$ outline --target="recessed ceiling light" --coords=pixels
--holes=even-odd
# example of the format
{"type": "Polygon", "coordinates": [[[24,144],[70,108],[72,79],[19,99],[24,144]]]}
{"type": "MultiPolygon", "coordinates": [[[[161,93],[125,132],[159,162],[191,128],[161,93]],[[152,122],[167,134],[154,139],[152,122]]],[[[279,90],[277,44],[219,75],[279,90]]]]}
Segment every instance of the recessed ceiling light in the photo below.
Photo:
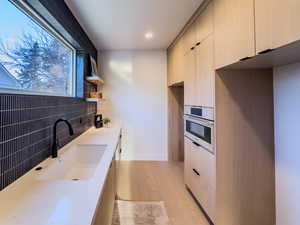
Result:
{"type": "Polygon", "coordinates": [[[153,34],[152,32],[148,32],[145,34],[145,38],[148,39],[152,39],[154,35],[153,34]]]}

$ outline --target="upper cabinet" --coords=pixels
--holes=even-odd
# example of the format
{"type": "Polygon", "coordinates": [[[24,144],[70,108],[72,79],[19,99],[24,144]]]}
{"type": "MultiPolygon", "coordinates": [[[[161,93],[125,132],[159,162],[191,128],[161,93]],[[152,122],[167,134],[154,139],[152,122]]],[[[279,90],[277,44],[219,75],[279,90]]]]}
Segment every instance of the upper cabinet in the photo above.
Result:
{"type": "Polygon", "coordinates": [[[197,54],[196,62],[197,60],[196,67],[196,78],[195,82],[196,86],[196,92],[194,93],[197,99],[197,104],[195,105],[210,107],[214,107],[215,103],[214,99],[215,97],[215,78],[214,63],[213,65],[214,59],[214,54],[213,56],[214,48],[213,36],[212,34],[205,38],[201,43],[196,49],[196,56],[197,54]]]}
{"type": "Polygon", "coordinates": [[[253,0],[214,0],[214,20],[215,24],[214,28],[215,40],[215,68],[217,69],[226,66],[255,55],[255,44],[254,21],[254,4],[253,0]]]}
{"type": "Polygon", "coordinates": [[[184,42],[186,54],[185,58],[185,62],[184,87],[184,99],[185,105],[190,105],[205,106],[214,107],[214,68],[213,64],[214,60],[213,23],[213,11],[212,4],[210,4],[187,30],[184,35],[184,42]]]}
{"type": "Polygon", "coordinates": [[[195,44],[196,40],[196,24],[194,23],[185,33],[183,37],[184,37],[185,54],[185,65],[184,86],[184,104],[187,105],[196,105],[196,101],[197,101],[195,93],[196,93],[196,62],[196,48],[195,44]]]}
{"type": "Polygon", "coordinates": [[[300,39],[300,28],[299,24],[300,18],[300,0],[284,0],[286,1],[278,0],[272,0],[272,27],[273,47],[276,48],[290,43],[296,41],[300,39]]]}
{"type": "Polygon", "coordinates": [[[168,49],[167,54],[167,70],[168,86],[169,86],[173,83],[174,79],[175,68],[174,63],[175,65],[174,58],[174,47],[172,47],[168,49]]]}
{"type": "Polygon", "coordinates": [[[196,41],[197,43],[201,42],[211,34],[213,33],[213,26],[214,28],[213,21],[213,5],[212,3],[207,6],[207,7],[200,15],[197,19],[195,23],[196,23],[196,41]]]}
{"type": "Polygon", "coordinates": [[[250,58],[256,55],[268,52],[270,50],[275,49],[300,40],[300,27],[298,23],[300,20],[300,0],[237,0],[213,0],[187,30],[183,36],[169,52],[170,60],[169,69],[170,73],[169,86],[187,79],[184,76],[189,76],[193,71],[197,72],[194,68],[194,59],[196,54],[191,52],[199,46],[209,35],[213,34],[214,38],[214,69],[219,69],[250,58]],[[186,72],[190,69],[192,72],[186,72]],[[184,60],[187,60],[186,65],[184,60]]]}
{"type": "Polygon", "coordinates": [[[185,50],[184,39],[185,38],[181,37],[178,42],[176,46],[177,46],[176,52],[177,50],[176,64],[178,69],[178,73],[176,75],[176,82],[174,83],[179,83],[184,81],[185,67],[185,50]]]}
{"type": "Polygon", "coordinates": [[[255,0],[255,18],[256,22],[255,26],[256,44],[256,54],[258,54],[266,50],[271,49],[273,48],[272,41],[272,15],[270,7],[271,7],[272,3],[273,0],[255,0]]]}
{"type": "Polygon", "coordinates": [[[300,16],[300,0],[284,0],[286,1],[278,0],[255,0],[255,11],[256,45],[256,52],[260,53],[270,49],[274,49],[291,43],[300,39],[300,28],[299,24],[300,16]]]}
{"type": "Polygon", "coordinates": [[[183,38],[180,38],[174,46],[168,49],[168,55],[167,53],[168,61],[168,85],[171,86],[178,83],[183,82],[184,76],[185,53],[184,46],[184,42],[183,38]]]}
{"type": "Polygon", "coordinates": [[[184,43],[186,51],[190,50],[194,50],[192,49],[195,48],[197,40],[197,24],[195,21],[194,23],[190,25],[184,34],[184,43]]]}

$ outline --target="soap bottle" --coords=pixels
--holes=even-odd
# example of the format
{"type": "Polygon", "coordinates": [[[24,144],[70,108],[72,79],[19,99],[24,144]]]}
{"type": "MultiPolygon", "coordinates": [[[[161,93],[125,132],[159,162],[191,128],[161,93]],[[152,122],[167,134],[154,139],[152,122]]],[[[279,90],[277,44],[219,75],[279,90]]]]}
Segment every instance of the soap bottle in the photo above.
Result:
{"type": "Polygon", "coordinates": [[[100,128],[103,127],[102,114],[97,114],[95,115],[94,124],[96,128],[100,128]]]}

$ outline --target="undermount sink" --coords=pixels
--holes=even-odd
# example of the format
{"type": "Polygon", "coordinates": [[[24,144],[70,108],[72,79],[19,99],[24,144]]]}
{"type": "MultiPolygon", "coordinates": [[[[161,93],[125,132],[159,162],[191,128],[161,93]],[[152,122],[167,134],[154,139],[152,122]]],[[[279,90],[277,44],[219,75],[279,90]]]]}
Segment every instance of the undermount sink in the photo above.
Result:
{"type": "Polygon", "coordinates": [[[37,179],[42,180],[87,180],[93,177],[95,170],[101,159],[106,149],[106,145],[77,145],[68,149],[61,155],[57,158],[52,161],[49,165],[41,170],[38,175],[37,179]]]}

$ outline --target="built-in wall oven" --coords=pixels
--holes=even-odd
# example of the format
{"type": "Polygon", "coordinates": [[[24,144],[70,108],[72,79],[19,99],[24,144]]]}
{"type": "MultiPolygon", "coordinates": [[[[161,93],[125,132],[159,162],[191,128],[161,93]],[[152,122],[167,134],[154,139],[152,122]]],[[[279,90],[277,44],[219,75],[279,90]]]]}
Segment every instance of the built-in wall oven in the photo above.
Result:
{"type": "Polygon", "coordinates": [[[214,113],[213,108],[207,107],[185,106],[184,109],[184,126],[185,130],[184,135],[188,138],[192,140],[194,144],[195,144],[202,147],[213,154],[214,154],[214,113]]]}

